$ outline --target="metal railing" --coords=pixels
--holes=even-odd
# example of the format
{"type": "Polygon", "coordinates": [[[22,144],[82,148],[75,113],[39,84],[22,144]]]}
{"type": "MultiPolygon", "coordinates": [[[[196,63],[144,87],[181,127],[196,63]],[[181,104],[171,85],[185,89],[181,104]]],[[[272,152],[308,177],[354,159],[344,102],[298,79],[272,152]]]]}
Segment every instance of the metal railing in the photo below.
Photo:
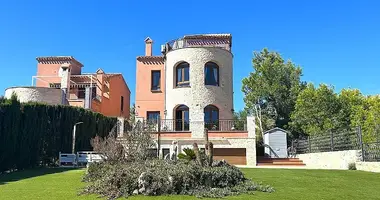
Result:
{"type": "Polygon", "coordinates": [[[380,160],[380,142],[376,142],[372,143],[367,143],[363,144],[363,161],[372,162],[379,162],[380,160]]]}
{"type": "Polygon", "coordinates": [[[350,150],[360,150],[362,159],[362,161],[375,162],[375,161],[380,162],[380,141],[373,142],[363,141],[363,135],[362,131],[360,127],[355,129],[336,132],[330,132],[326,134],[315,136],[309,136],[302,138],[294,140],[292,144],[297,154],[327,152],[339,151],[350,150]]]}
{"type": "Polygon", "coordinates": [[[224,38],[203,39],[185,39],[181,38],[179,39],[173,40],[167,43],[166,42],[165,49],[166,47],[166,52],[173,50],[191,47],[214,47],[224,49],[230,51],[230,45],[226,39],[224,38]]]}
{"type": "Polygon", "coordinates": [[[246,120],[218,120],[214,121],[206,121],[205,124],[205,128],[206,128],[211,131],[246,131],[247,129],[246,124],[246,120]]]}
{"type": "Polygon", "coordinates": [[[199,125],[203,126],[209,130],[212,131],[228,132],[233,131],[246,131],[247,129],[246,120],[220,120],[204,122],[205,121],[195,121],[175,119],[162,119],[160,120],[145,120],[145,126],[151,128],[156,131],[160,130],[160,132],[184,132],[191,131],[191,127],[196,126],[194,127],[199,127],[199,125]]]}
{"type": "Polygon", "coordinates": [[[315,136],[309,136],[305,138],[297,139],[292,143],[297,144],[296,151],[298,154],[303,153],[329,152],[331,151],[354,150],[359,150],[361,146],[360,141],[360,136],[358,130],[349,130],[345,131],[337,132],[335,133],[331,132],[327,134],[315,136]]]}

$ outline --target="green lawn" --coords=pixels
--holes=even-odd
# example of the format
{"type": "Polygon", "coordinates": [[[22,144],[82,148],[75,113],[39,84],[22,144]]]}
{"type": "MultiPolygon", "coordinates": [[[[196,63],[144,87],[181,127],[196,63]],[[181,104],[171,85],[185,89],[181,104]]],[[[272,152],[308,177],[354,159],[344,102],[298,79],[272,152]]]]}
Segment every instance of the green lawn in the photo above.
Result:
{"type": "MultiPolygon", "coordinates": [[[[245,195],[230,197],[227,199],[256,199],[261,200],[265,199],[272,200],[328,200],[338,199],[347,200],[361,200],[380,199],[380,174],[357,171],[338,171],[316,170],[296,170],[274,169],[242,169],[248,177],[265,184],[269,184],[275,187],[276,192],[272,193],[266,193],[256,192],[255,195],[245,195]]],[[[94,200],[99,199],[95,195],[89,196],[77,196],[77,192],[85,185],[80,181],[84,171],[80,170],[44,169],[37,170],[29,170],[6,175],[0,175],[0,200],[16,200],[20,199],[35,200],[39,199],[55,200],[53,199],[66,200],[76,199],[83,200],[94,200]]],[[[138,196],[129,199],[135,200],[146,199],[178,199],[178,196],[168,196],[152,197],[138,196]]],[[[195,197],[181,196],[181,200],[192,199],[196,199],[195,197]]]]}

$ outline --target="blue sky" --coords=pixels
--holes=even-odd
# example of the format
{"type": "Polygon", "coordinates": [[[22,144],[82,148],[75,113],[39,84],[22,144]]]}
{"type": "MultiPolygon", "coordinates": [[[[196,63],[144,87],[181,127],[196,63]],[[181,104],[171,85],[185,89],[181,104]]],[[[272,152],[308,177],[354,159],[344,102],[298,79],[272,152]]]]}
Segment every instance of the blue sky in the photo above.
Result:
{"type": "Polygon", "coordinates": [[[380,2],[374,1],[310,1],[298,0],[286,1],[282,0],[262,1],[251,0],[241,1],[206,0],[176,1],[152,0],[63,0],[59,1],[49,0],[0,1],[0,66],[2,77],[0,84],[0,94],[4,94],[5,88],[12,86],[31,85],[31,77],[36,73],[36,56],[72,55],[85,65],[83,72],[93,72],[98,68],[102,68],[107,72],[122,72],[132,92],[131,101],[134,102],[135,86],[135,57],[144,54],[144,39],[149,35],[154,41],[154,54],[159,54],[161,44],[186,34],[213,33],[229,33],[233,34],[235,110],[243,109],[244,105],[241,89],[241,79],[249,75],[252,70],[251,62],[253,51],[258,51],[265,47],[280,52],[286,59],[290,59],[303,68],[304,75],[303,80],[312,82],[316,84],[325,83],[334,85],[337,91],[345,87],[358,88],[365,94],[379,94],[380,60],[380,2]]]}

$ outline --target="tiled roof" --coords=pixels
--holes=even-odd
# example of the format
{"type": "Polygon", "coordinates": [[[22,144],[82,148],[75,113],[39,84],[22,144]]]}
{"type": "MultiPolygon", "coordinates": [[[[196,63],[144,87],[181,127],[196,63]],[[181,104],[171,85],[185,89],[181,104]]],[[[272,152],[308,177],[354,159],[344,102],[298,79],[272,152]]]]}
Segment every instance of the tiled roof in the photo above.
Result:
{"type": "Polygon", "coordinates": [[[68,62],[73,62],[80,66],[81,67],[83,67],[83,64],[81,63],[72,56],[47,56],[43,57],[37,57],[36,60],[41,63],[54,64],[63,64],[65,62],[70,61],[68,62]]]}
{"type": "Polygon", "coordinates": [[[232,37],[232,35],[230,34],[200,34],[196,35],[186,35],[182,38],[187,39],[231,39],[232,37]]]}
{"type": "Polygon", "coordinates": [[[137,60],[145,64],[164,64],[164,57],[162,56],[139,56],[138,55],[137,60]]]}

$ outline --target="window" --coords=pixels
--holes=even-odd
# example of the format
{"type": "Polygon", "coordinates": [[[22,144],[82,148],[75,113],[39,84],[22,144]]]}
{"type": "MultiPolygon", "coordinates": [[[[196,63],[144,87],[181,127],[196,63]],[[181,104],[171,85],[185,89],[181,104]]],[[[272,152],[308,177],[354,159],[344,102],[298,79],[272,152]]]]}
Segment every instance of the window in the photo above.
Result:
{"type": "Polygon", "coordinates": [[[167,155],[170,160],[170,149],[168,148],[164,148],[162,149],[163,155],[163,157],[164,159],[167,155]]]}
{"type": "Polygon", "coordinates": [[[185,105],[180,105],[182,106],[178,106],[175,111],[175,130],[178,131],[189,131],[189,125],[190,127],[189,121],[190,123],[189,116],[189,108],[185,105]]]}
{"type": "Polygon", "coordinates": [[[124,98],[122,95],[120,100],[121,102],[120,101],[121,104],[121,111],[125,110],[124,109],[124,98]]]}
{"type": "Polygon", "coordinates": [[[160,80],[161,76],[160,71],[152,71],[151,74],[151,90],[154,91],[160,91],[160,80]]]}
{"type": "Polygon", "coordinates": [[[158,111],[148,111],[147,114],[147,120],[150,122],[157,122],[160,116],[160,112],[158,111]]]}
{"type": "MultiPolygon", "coordinates": [[[[85,99],[85,90],[87,89],[83,88],[78,88],[77,91],[78,91],[77,95],[78,99],[85,99]]],[[[92,87],[92,98],[93,100],[96,96],[96,87],[92,87]]]]}
{"type": "Polygon", "coordinates": [[[190,85],[189,78],[189,64],[185,62],[180,64],[176,67],[176,87],[188,87],[190,85]]]}
{"type": "Polygon", "coordinates": [[[210,130],[218,130],[219,128],[219,109],[216,107],[212,105],[209,105],[204,108],[204,116],[205,128],[206,128],[210,130]]]}
{"type": "Polygon", "coordinates": [[[218,65],[212,62],[207,62],[205,65],[205,85],[208,85],[219,86],[219,69],[218,65]]]}

